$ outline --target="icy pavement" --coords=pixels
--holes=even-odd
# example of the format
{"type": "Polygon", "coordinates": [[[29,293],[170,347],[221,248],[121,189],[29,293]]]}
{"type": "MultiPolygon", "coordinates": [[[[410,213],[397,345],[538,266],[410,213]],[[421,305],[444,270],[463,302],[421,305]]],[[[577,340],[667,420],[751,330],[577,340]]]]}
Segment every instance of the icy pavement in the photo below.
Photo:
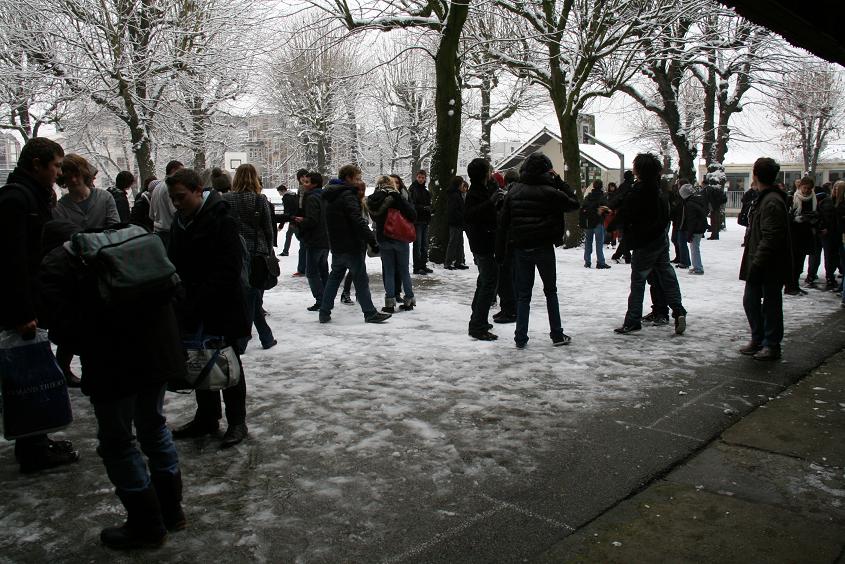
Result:
{"type": "MultiPolygon", "coordinates": [[[[417,309],[396,314],[384,325],[365,324],[359,307],[336,303],[331,324],[322,324],[305,308],[313,303],[306,280],[289,276],[296,265],[296,248],[283,260],[280,284],[264,296],[279,346],[262,352],[254,339],[243,360],[247,379],[249,440],[231,451],[217,451],[217,438],[178,443],[186,485],[185,502],[191,524],[187,532],[174,534],[154,558],[161,561],[197,561],[201,559],[282,562],[395,562],[416,558],[441,540],[457,534],[502,509],[496,493],[527,483],[561,453],[561,440],[577,435],[585,423],[610,413],[658,404],[651,396],[671,388],[673,397],[696,384],[698,370],[736,361],[735,349],[749,338],[742,308],[742,283],[737,279],[743,229],[731,222],[719,241],[702,241],[704,277],[677,271],[689,320],[686,335],[676,337],[670,324],[621,337],[611,331],[623,322],[630,270],[624,263],[603,271],[583,268],[583,249],[558,250],[558,289],[565,332],[574,338],[571,346],[552,348],[540,280],[535,287],[527,349],[515,349],[511,325],[496,325],[497,342],[475,342],[466,335],[476,272],[436,270],[427,277],[414,276],[417,309]]],[[[83,459],[77,467],[33,478],[17,474],[10,442],[0,445],[0,475],[5,489],[0,506],[0,562],[59,560],[115,561],[114,555],[96,544],[100,527],[113,524],[122,513],[96,453],[95,426],[88,400],[72,390],[76,421],[63,435],[76,441],[83,459]]],[[[803,345],[794,336],[839,311],[839,296],[813,289],[806,297],[785,299],[785,360],[803,345]]],[[[194,397],[169,394],[165,411],[171,424],[183,424],[193,414],[194,397]]],[[[367,259],[375,304],[383,305],[379,259],[367,259]]],[[[572,524],[544,516],[550,527],[566,535],[572,524]]],[[[127,561],[149,561],[150,555],[127,555],[127,561]]]]}

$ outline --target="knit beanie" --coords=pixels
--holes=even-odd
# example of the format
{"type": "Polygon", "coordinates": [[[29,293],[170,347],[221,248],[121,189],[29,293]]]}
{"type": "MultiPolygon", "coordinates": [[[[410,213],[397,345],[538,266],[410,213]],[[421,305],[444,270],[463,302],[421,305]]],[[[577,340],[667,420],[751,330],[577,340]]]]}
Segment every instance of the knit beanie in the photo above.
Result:
{"type": "Polygon", "coordinates": [[[547,173],[553,169],[554,167],[550,159],[543,153],[538,151],[528,156],[521,166],[520,170],[520,174],[523,175],[538,176],[547,173]]]}
{"type": "Polygon", "coordinates": [[[689,198],[694,192],[694,187],[690,184],[685,184],[679,188],[679,192],[680,196],[685,200],[689,198]]]}

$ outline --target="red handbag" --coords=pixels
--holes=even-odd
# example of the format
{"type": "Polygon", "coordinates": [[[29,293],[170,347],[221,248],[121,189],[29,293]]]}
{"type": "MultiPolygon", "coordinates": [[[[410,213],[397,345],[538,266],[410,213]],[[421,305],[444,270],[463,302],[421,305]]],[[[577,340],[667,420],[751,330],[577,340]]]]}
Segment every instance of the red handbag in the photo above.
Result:
{"type": "Polygon", "coordinates": [[[399,210],[391,207],[388,211],[386,220],[384,226],[384,233],[386,237],[406,243],[410,243],[416,241],[416,230],[413,224],[401,214],[399,210]]]}

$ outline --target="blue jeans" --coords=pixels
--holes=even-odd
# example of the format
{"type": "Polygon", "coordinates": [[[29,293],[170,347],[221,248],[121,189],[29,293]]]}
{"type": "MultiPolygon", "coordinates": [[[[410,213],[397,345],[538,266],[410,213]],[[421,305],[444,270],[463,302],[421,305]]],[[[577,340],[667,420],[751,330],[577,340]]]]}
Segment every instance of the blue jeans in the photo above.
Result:
{"type": "Polygon", "coordinates": [[[693,234],[690,244],[690,250],[691,264],[695,272],[704,272],[701,256],[700,245],[703,235],[704,234],[693,234]]]}
{"type": "MultiPolygon", "coordinates": [[[[262,346],[269,346],[275,340],[271,329],[267,323],[263,313],[263,295],[264,291],[250,287],[247,291],[247,313],[257,331],[262,346]]],[[[239,340],[239,351],[242,353],[245,349],[251,337],[246,337],[239,340]]]]}
{"type": "Polygon", "coordinates": [[[416,236],[413,246],[414,270],[417,270],[425,267],[428,260],[428,238],[429,224],[415,224],[416,236]]]}
{"type": "Polygon", "coordinates": [[[516,326],[514,339],[517,345],[524,345],[529,339],[527,334],[531,299],[535,276],[535,266],[540,275],[546,300],[550,329],[550,338],[559,337],[563,335],[556,285],[556,260],[553,246],[549,245],[541,248],[527,250],[518,248],[514,250],[514,267],[517,290],[516,326]]]}
{"type": "Polygon", "coordinates": [[[636,327],[641,325],[643,300],[646,282],[650,274],[654,274],[663,293],[666,305],[672,309],[673,317],[687,314],[681,302],[681,294],[674,268],[669,261],[669,242],[667,234],[663,234],[650,243],[643,247],[632,251],[631,272],[631,284],[626,315],[623,325],[636,327]]]}
{"type": "Polygon", "coordinates": [[[329,249],[306,247],[306,267],[305,272],[309,285],[311,291],[316,303],[321,303],[325,285],[328,279],[328,259],[329,249]]]}
{"type": "Polygon", "coordinates": [[[779,346],[783,338],[784,329],[783,324],[782,297],[783,284],[779,282],[772,282],[756,283],[746,282],[743,300],[743,304],[752,334],[752,340],[764,346],[779,346]]]}
{"type": "Polygon", "coordinates": [[[469,333],[482,333],[487,331],[489,311],[492,303],[495,298],[498,278],[498,266],[494,259],[493,253],[476,253],[473,258],[478,270],[477,284],[471,307],[472,311],[469,326],[469,333]]]}
{"type": "Polygon", "coordinates": [[[175,475],[179,468],[177,452],[162,412],[163,399],[166,385],[152,385],[134,395],[117,399],[92,401],[98,427],[97,435],[99,444],[97,451],[103,461],[110,480],[118,490],[129,492],[141,491],[150,487],[150,478],[141,451],[148,459],[149,473],[175,475]],[[133,435],[133,421],[140,450],[133,435]]]}
{"type": "Polygon", "coordinates": [[[365,255],[363,251],[357,253],[332,253],[332,259],[331,270],[324,290],[320,314],[330,314],[333,308],[335,299],[345,274],[349,270],[356,293],[356,300],[360,306],[366,318],[376,313],[376,309],[372,301],[369,287],[365,261],[365,255]]]}
{"type": "Polygon", "coordinates": [[[395,299],[398,289],[396,285],[397,272],[401,278],[402,284],[406,298],[414,298],[411,276],[409,270],[409,255],[410,253],[409,244],[403,242],[390,239],[386,239],[380,243],[380,254],[382,265],[383,282],[385,290],[385,295],[386,299],[395,299]]]}
{"type": "Polygon", "coordinates": [[[603,248],[605,236],[605,230],[604,225],[601,223],[596,226],[597,227],[585,229],[585,241],[584,260],[585,264],[590,264],[593,245],[593,239],[595,239],[596,251],[596,265],[602,265],[606,264],[603,252],[603,248]]]}
{"type": "Polygon", "coordinates": [[[678,250],[678,263],[681,268],[689,268],[690,264],[690,253],[688,245],[688,233],[678,228],[676,241],[678,250]]]}

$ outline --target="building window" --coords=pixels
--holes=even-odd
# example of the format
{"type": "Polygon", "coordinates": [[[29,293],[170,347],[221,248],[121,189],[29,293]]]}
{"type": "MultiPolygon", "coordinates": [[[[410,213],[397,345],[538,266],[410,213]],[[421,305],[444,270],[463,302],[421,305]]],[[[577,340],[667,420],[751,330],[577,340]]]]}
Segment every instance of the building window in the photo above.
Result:
{"type": "Polygon", "coordinates": [[[241,165],[243,160],[239,159],[231,159],[230,162],[229,167],[228,167],[230,170],[235,169],[241,165]]]}
{"type": "Polygon", "coordinates": [[[829,182],[835,182],[839,180],[845,179],[845,170],[841,169],[836,170],[829,170],[829,182]]]}
{"type": "Polygon", "coordinates": [[[748,175],[744,174],[728,173],[726,177],[728,185],[726,190],[731,191],[744,192],[746,189],[748,181],[748,175]]]}

